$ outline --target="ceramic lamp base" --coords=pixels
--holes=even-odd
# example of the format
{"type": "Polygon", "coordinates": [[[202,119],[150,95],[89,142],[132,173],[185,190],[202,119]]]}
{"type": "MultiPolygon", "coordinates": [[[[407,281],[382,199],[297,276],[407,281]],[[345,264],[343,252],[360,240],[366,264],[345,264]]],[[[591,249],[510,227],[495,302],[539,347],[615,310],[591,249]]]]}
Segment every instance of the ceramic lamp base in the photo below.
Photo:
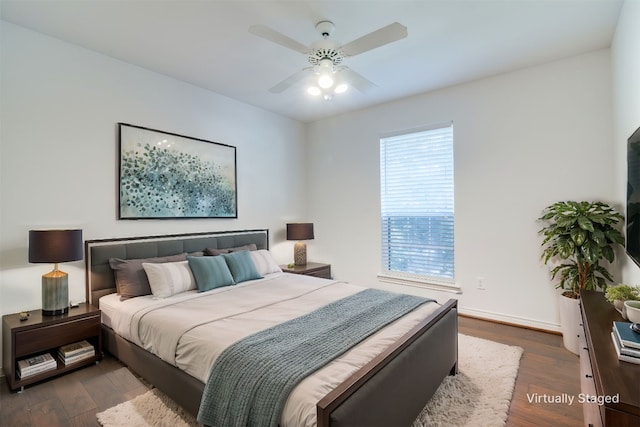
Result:
{"type": "Polygon", "coordinates": [[[294,264],[297,266],[303,266],[307,264],[306,248],[306,244],[303,242],[296,242],[294,246],[294,264]]]}
{"type": "Polygon", "coordinates": [[[58,315],[67,313],[69,308],[68,285],[68,274],[57,269],[42,276],[42,315],[49,316],[58,315]]]}

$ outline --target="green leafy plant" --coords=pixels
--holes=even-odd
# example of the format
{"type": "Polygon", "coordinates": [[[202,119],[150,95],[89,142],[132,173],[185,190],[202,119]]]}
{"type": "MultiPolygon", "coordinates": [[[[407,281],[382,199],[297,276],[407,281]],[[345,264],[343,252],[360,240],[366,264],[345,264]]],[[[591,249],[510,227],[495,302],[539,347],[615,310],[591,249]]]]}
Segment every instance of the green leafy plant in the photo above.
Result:
{"type": "Polygon", "coordinates": [[[624,284],[618,284],[620,285],[612,286],[608,287],[605,292],[605,297],[610,303],[614,303],[614,301],[640,300],[640,288],[636,286],[632,286],[624,284]]]}
{"type": "Polygon", "coordinates": [[[577,299],[580,289],[594,290],[607,288],[607,281],[612,282],[612,276],[600,262],[604,259],[611,263],[615,260],[614,246],[624,244],[624,237],[618,228],[624,217],[607,204],[600,202],[588,202],[562,201],[553,204],[544,209],[540,220],[549,223],[538,232],[544,236],[542,244],[543,252],[541,257],[546,266],[550,261],[560,260],[560,264],[551,269],[552,279],[560,278],[556,288],[566,289],[563,295],[577,299]]]}

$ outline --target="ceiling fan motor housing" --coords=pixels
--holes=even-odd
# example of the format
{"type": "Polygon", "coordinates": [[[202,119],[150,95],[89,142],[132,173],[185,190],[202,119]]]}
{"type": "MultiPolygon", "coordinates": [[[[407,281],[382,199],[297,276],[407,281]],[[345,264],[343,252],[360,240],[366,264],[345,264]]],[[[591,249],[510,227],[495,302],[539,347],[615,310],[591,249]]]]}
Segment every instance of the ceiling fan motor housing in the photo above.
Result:
{"type": "Polygon", "coordinates": [[[314,49],[308,56],[308,60],[310,64],[314,65],[318,65],[321,61],[326,59],[331,60],[334,66],[336,66],[340,64],[344,58],[344,56],[341,51],[336,49],[330,48],[322,48],[318,49],[314,49]]]}
{"type": "Polygon", "coordinates": [[[321,21],[316,24],[316,28],[324,38],[316,42],[311,45],[312,50],[308,55],[308,59],[309,63],[315,66],[320,64],[321,60],[330,59],[335,67],[340,64],[344,58],[344,55],[340,48],[339,44],[328,38],[335,28],[333,23],[329,21],[321,21]]]}

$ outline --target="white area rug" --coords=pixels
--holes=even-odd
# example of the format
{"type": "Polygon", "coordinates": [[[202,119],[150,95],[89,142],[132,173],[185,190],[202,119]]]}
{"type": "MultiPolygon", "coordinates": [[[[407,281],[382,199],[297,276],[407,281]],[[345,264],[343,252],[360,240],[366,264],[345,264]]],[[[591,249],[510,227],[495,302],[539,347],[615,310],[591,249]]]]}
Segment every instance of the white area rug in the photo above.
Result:
{"type": "MultiPolygon", "coordinates": [[[[506,420],[521,356],[523,351],[520,347],[508,346],[495,342],[459,334],[459,374],[453,377],[447,376],[431,400],[411,427],[463,427],[503,426],[506,420]]],[[[185,412],[156,388],[129,401],[111,408],[97,415],[99,423],[105,427],[191,427],[199,425],[193,417],[185,412]]]]}

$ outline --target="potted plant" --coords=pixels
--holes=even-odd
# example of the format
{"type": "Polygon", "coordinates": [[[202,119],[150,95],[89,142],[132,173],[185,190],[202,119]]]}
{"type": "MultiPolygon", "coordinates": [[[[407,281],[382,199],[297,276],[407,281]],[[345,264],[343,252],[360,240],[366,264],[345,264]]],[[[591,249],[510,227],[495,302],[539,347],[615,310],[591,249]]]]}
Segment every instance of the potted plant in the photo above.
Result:
{"type": "Polygon", "coordinates": [[[578,298],[580,289],[594,290],[607,288],[607,281],[613,281],[612,277],[606,267],[600,264],[603,259],[611,263],[615,258],[614,246],[624,244],[624,237],[618,229],[620,223],[623,223],[623,216],[610,206],[602,202],[572,201],[562,201],[553,204],[545,208],[540,219],[548,224],[538,232],[544,236],[542,258],[546,266],[550,262],[561,262],[551,270],[553,280],[560,279],[556,287],[564,290],[560,299],[560,317],[565,347],[578,355],[577,329],[579,324],[578,298]]]}
{"type": "Polygon", "coordinates": [[[627,317],[624,302],[628,300],[640,300],[640,288],[636,286],[632,286],[624,284],[619,284],[619,285],[608,287],[605,292],[605,297],[609,302],[613,304],[617,311],[621,313],[622,316],[626,321],[627,317]]]}

